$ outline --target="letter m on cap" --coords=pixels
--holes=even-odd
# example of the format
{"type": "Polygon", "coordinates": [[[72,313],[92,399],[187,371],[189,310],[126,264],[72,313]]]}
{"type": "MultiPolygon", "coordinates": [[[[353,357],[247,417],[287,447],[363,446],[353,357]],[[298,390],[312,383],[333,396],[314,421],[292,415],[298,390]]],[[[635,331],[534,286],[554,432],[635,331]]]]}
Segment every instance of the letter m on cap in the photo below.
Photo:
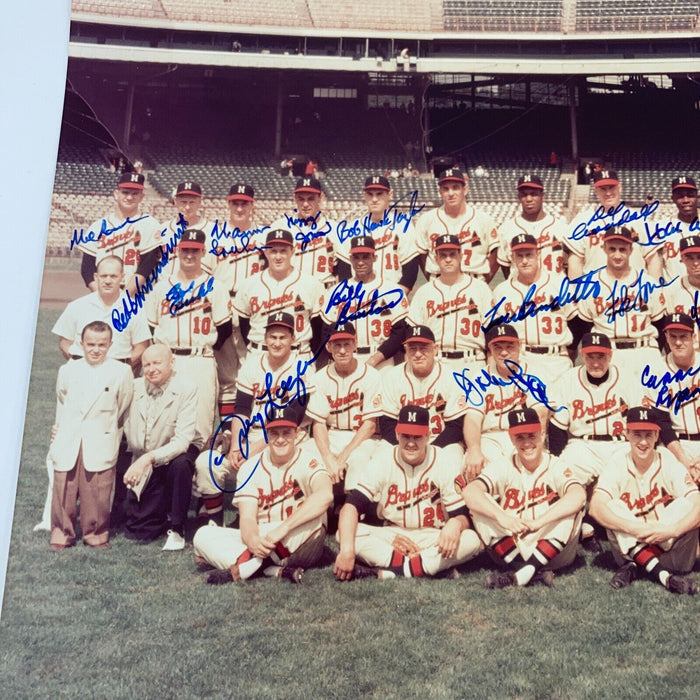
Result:
{"type": "Polygon", "coordinates": [[[415,326],[412,330],[412,335],[415,336],[420,336],[421,332],[421,330],[419,326],[415,326]]]}
{"type": "Polygon", "coordinates": [[[516,419],[518,423],[525,423],[526,419],[525,417],[525,413],[523,411],[519,411],[517,412],[516,413],[516,419]]]}
{"type": "Polygon", "coordinates": [[[237,193],[240,194],[245,194],[245,185],[239,185],[237,188],[237,193]]]}
{"type": "Polygon", "coordinates": [[[407,418],[409,422],[413,423],[417,422],[417,413],[415,412],[409,412],[411,411],[407,412],[407,418]]]}
{"type": "Polygon", "coordinates": [[[130,181],[136,183],[138,183],[139,179],[139,177],[137,173],[131,173],[130,176],[130,181]]]}
{"type": "Polygon", "coordinates": [[[284,419],[284,409],[282,408],[275,408],[274,411],[274,420],[279,420],[284,419]]]}
{"type": "Polygon", "coordinates": [[[643,409],[639,411],[640,420],[648,420],[648,411],[643,409]]]}
{"type": "Polygon", "coordinates": [[[302,186],[306,187],[310,187],[311,183],[311,182],[310,178],[304,178],[302,182],[302,186]]]}
{"type": "Polygon", "coordinates": [[[452,177],[453,175],[453,170],[451,169],[447,169],[445,172],[445,176],[448,177],[452,177]]]}
{"type": "Polygon", "coordinates": [[[373,178],[372,176],[372,184],[378,184],[380,183],[380,179],[378,176],[374,176],[373,178]]]}

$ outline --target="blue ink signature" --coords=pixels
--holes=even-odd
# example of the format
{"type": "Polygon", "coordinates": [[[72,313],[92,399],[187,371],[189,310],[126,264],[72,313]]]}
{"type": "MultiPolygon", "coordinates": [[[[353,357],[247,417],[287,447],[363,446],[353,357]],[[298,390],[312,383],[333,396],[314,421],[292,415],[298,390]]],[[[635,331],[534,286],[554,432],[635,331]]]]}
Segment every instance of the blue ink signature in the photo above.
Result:
{"type": "Polygon", "coordinates": [[[673,405],[673,411],[676,415],[683,405],[693,400],[694,397],[700,393],[700,387],[688,387],[682,388],[674,395],[669,388],[669,384],[682,381],[686,378],[694,376],[700,372],[700,367],[696,368],[691,367],[686,370],[679,369],[672,374],[666,371],[660,378],[651,373],[651,367],[647,364],[644,368],[641,375],[641,383],[648,388],[659,391],[654,405],[669,408],[673,405]]]}
{"type": "Polygon", "coordinates": [[[176,315],[178,311],[205,297],[212,292],[214,282],[214,278],[210,277],[206,283],[201,283],[195,292],[195,281],[191,281],[189,285],[186,289],[182,289],[180,283],[176,283],[166,294],[166,299],[170,302],[169,311],[170,315],[176,315]]]}
{"type": "Polygon", "coordinates": [[[546,385],[537,376],[525,373],[522,367],[515,361],[506,358],[504,363],[512,375],[507,379],[492,374],[485,368],[473,379],[467,376],[470,370],[466,367],[461,373],[453,371],[453,375],[458,385],[465,393],[466,400],[477,408],[485,403],[483,393],[491,386],[498,386],[502,387],[514,385],[522,391],[530,394],[538,401],[546,406],[550,411],[558,412],[566,407],[561,406],[555,409],[549,402],[546,392],[546,385]]]}
{"type": "Polygon", "coordinates": [[[603,206],[599,206],[590,217],[587,222],[582,222],[577,225],[568,238],[574,240],[580,240],[590,235],[606,231],[611,228],[624,225],[633,221],[641,219],[645,220],[655,212],[659,205],[659,201],[657,200],[649,204],[645,204],[637,211],[632,211],[626,207],[625,202],[621,201],[616,207],[611,207],[606,211],[603,206]],[[612,219],[597,226],[588,227],[596,221],[601,221],[608,218],[612,219]]]}
{"type": "Polygon", "coordinates": [[[370,296],[365,300],[366,289],[363,288],[363,282],[358,282],[355,286],[349,280],[343,280],[333,288],[324,313],[328,313],[332,308],[342,305],[336,323],[337,325],[374,315],[381,314],[384,310],[393,308],[401,302],[405,293],[399,288],[386,291],[380,294],[378,289],[373,290],[370,296]],[[351,311],[354,302],[356,302],[355,311],[351,311]],[[382,299],[382,305],[377,304],[382,299]]]}
{"type": "Polygon", "coordinates": [[[102,220],[100,231],[96,233],[90,230],[86,234],[81,227],[79,234],[75,228],[71,238],[70,247],[70,251],[75,246],[89,242],[94,242],[104,237],[108,236],[130,224],[135,223],[143,219],[148,218],[147,214],[134,219],[126,218],[124,222],[113,228],[107,228],[107,224],[105,219],[102,220]]]}
{"type": "Polygon", "coordinates": [[[571,279],[567,277],[563,278],[557,295],[553,297],[550,302],[537,305],[533,300],[537,287],[534,283],[529,287],[521,304],[515,312],[507,313],[497,316],[507,297],[503,297],[483,316],[487,322],[483,327],[484,333],[492,327],[504,323],[513,323],[525,320],[529,317],[534,317],[542,311],[555,311],[569,303],[582,301],[591,296],[599,296],[601,290],[599,281],[593,278],[602,267],[590,271],[577,278],[571,279]]]}
{"type": "MultiPolygon", "coordinates": [[[[181,213],[176,230],[161,250],[161,258],[159,262],[146,278],[144,285],[140,285],[137,277],[135,282],[136,290],[133,298],[127,289],[122,298],[122,312],[117,308],[112,309],[112,324],[116,331],[120,332],[126,329],[132,316],[135,316],[145,303],[146,296],[154,287],[162,271],[168,264],[169,259],[176,247],[183,233],[188,227],[187,222],[181,213]]],[[[163,229],[161,235],[162,237],[167,229],[163,229]]]]}
{"type": "Polygon", "coordinates": [[[362,220],[355,219],[351,224],[346,220],[340,221],[335,228],[338,238],[341,243],[353,237],[363,235],[370,235],[377,228],[388,226],[392,232],[400,224],[404,225],[401,232],[405,233],[408,229],[413,218],[425,208],[425,203],[416,209],[416,203],[419,191],[415,190],[404,195],[391,204],[389,208],[384,210],[382,217],[378,222],[373,221],[370,214],[365,215],[362,220]],[[407,213],[397,211],[397,205],[409,196],[410,198],[409,205],[411,210],[407,213]]]}
{"type": "Polygon", "coordinates": [[[610,293],[605,300],[611,303],[605,312],[607,323],[613,323],[616,316],[622,316],[629,311],[642,310],[643,305],[647,304],[652,293],[657,289],[668,286],[677,280],[677,276],[667,283],[662,276],[657,283],[650,281],[643,281],[644,270],[640,270],[639,274],[635,281],[629,286],[616,280],[610,293]]]}
{"type": "Polygon", "coordinates": [[[220,227],[218,218],[214,223],[211,233],[212,246],[208,252],[217,256],[226,256],[230,254],[245,253],[265,250],[266,246],[261,247],[257,246],[250,247],[250,242],[253,237],[263,233],[269,229],[269,226],[253,229],[243,231],[239,228],[228,229],[226,220],[220,227]],[[234,243],[229,249],[223,248],[220,244],[221,239],[233,239],[234,243]]]}

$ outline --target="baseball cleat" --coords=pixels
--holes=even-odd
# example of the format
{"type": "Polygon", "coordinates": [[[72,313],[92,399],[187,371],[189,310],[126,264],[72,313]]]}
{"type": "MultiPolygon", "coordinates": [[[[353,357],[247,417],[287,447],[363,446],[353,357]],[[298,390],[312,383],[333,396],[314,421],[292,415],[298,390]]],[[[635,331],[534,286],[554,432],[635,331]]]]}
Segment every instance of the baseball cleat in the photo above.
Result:
{"type": "Polygon", "coordinates": [[[185,549],[185,540],[183,536],[176,532],[172,530],[168,530],[167,539],[161,551],[179,551],[185,549]]]}
{"type": "Polygon", "coordinates": [[[580,543],[584,550],[592,553],[599,554],[603,551],[601,543],[595,535],[582,539],[581,539],[580,543]]]}
{"type": "Polygon", "coordinates": [[[679,594],[694,595],[698,592],[698,585],[695,580],[679,575],[671,575],[667,582],[667,587],[669,591],[679,594]]]}
{"type": "Polygon", "coordinates": [[[204,572],[209,571],[216,568],[203,558],[198,555],[194,555],[194,561],[196,566],[199,570],[204,572]]]}
{"type": "Polygon", "coordinates": [[[517,584],[516,576],[514,572],[509,571],[507,572],[492,572],[487,575],[485,582],[486,587],[490,589],[498,589],[517,584]]]}
{"type": "Polygon", "coordinates": [[[636,577],[636,565],[632,562],[628,562],[619,568],[615,573],[609,582],[611,587],[615,589],[621,589],[629,586],[636,577]]]}
{"type": "Polygon", "coordinates": [[[47,521],[42,521],[36,524],[33,528],[33,532],[45,531],[50,532],[51,530],[51,523],[47,521]]]}
{"type": "Polygon", "coordinates": [[[280,571],[279,578],[288,580],[293,583],[300,584],[304,581],[303,580],[304,569],[300,567],[295,567],[283,566],[280,571]]]}
{"type": "Polygon", "coordinates": [[[206,580],[207,584],[214,585],[221,585],[233,582],[234,580],[230,569],[226,568],[227,569],[219,569],[212,571],[207,575],[206,580]]]}
{"type": "Polygon", "coordinates": [[[538,570],[533,576],[530,583],[540,583],[547,587],[552,587],[554,583],[554,572],[550,570],[538,570]]]}
{"type": "Polygon", "coordinates": [[[378,578],[378,571],[376,568],[363,565],[359,564],[355,564],[352,574],[352,579],[378,578]]]}

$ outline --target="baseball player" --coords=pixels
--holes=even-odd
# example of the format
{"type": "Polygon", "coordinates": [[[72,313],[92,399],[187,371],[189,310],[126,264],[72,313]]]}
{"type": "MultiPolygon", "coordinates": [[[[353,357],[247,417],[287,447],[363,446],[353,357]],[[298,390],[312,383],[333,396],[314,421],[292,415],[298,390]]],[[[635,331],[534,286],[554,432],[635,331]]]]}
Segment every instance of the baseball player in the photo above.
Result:
{"type": "Polygon", "coordinates": [[[195,229],[188,229],[183,233],[179,243],[179,271],[173,276],[163,276],[148,297],[148,323],[153,329],[153,339],[169,346],[176,358],[176,371],[184,373],[197,383],[197,429],[200,435],[210,436],[213,432],[217,393],[217,377],[214,353],[232,333],[233,322],[229,308],[226,290],[216,285],[213,277],[202,270],[201,262],[205,254],[206,233],[195,229]]]}
{"type": "Polygon", "coordinates": [[[518,178],[517,191],[520,208],[513,218],[506,220],[499,228],[499,246],[497,259],[507,279],[512,262],[510,243],[517,235],[528,234],[535,238],[542,267],[549,273],[562,274],[564,270],[564,256],[562,242],[568,238],[568,227],[563,220],[555,218],[553,214],[546,213],[543,208],[544,188],[542,181],[536,174],[527,173],[518,178]]]}
{"type": "Polygon", "coordinates": [[[261,568],[266,576],[282,578],[301,584],[303,569],[317,563],[322,555],[326,526],[326,511],[332,501],[332,485],[330,476],[314,454],[305,452],[296,443],[298,430],[293,407],[275,409],[267,425],[269,445],[261,454],[245,462],[237,474],[239,484],[233,502],[239,511],[240,530],[210,525],[199,528],[194,537],[195,560],[200,567],[211,566],[217,568],[206,577],[209,584],[220,584],[248,579],[261,568]]]}
{"type": "Polygon", "coordinates": [[[625,227],[609,229],[603,235],[603,245],[607,263],[593,278],[600,287],[594,294],[578,302],[578,311],[580,318],[597,332],[607,335],[616,351],[617,362],[635,369],[637,378],[645,363],[655,362],[659,357],[656,326],[664,315],[665,299],[665,285],[663,280],[657,280],[658,284],[641,270],[630,265],[630,259],[633,247],[632,232],[625,227]]]}
{"type": "Polygon", "coordinates": [[[97,290],[94,278],[97,263],[103,256],[114,255],[123,259],[126,287],[132,295],[136,290],[136,278],[141,286],[149,274],[157,265],[161,257],[162,226],[153,218],[139,213],[139,207],[144,197],[145,179],[143,175],[135,172],[128,172],[121,175],[119,182],[113,194],[116,205],[113,212],[94,222],[87,233],[81,232],[78,248],[82,253],[81,274],[85,283],[91,291],[97,290]]]}
{"type": "MultiPolygon", "coordinates": [[[[264,226],[256,226],[254,222],[254,188],[246,183],[238,182],[231,186],[227,199],[229,213],[227,219],[220,225],[217,219],[212,230],[212,252],[216,257],[216,266],[213,274],[217,284],[228,290],[231,310],[233,313],[233,300],[243,281],[262,271],[265,261],[263,254],[265,232],[270,227],[264,226]]],[[[219,383],[219,409],[222,416],[233,415],[235,411],[234,401],[236,390],[235,382],[238,370],[247,352],[245,343],[238,329],[234,329],[234,333],[215,354],[216,358],[219,383]]]]}
{"type": "Polygon", "coordinates": [[[430,328],[438,341],[440,359],[449,369],[460,370],[466,363],[483,362],[486,357],[481,322],[492,303],[492,294],[485,282],[462,272],[460,268],[461,246],[457,236],[446,234],[435,239],[434,250],[440,272],[439,276],[431,278],[428,282],[417,289],[411,301],[408,317],[410,325],[424,325],[430,328]]]}
{"type": "Polygon", "coordinates": [[[349,216],[347,220],[338,224],[338,234],[339,242],[336,250],[337,274],[339,280],[349,279],[352,275],[350,256],[350,248],[351,236],[360,235],[373,237],[378,263],[375,267],[375,271],[380,281],[393,286],[399,285],[407,295],[416,283],[419,266],[419,256],[415,246],[415,233],[413,221],[398,210],[395,204],[391,204],[392,193],[388,178],[380,175],[372,175],[367,177],[364,184],[363,195],[367,210],[357,217],[349,216]]]}
{"type": "Polygon", "coordinates": [[[268,263],[268,268],[242,282],[233,301],[233,307],[239,318],[241,334],[248,345],[249,352],[264,352],[264,334],[268,316],[276,311],[285,311],[294,315],[295,321],[295,350],[308,359],[312,349],[318,349],[322,325],[320,317],[321,300],[323,288],[317,277],[307,276],[293,265],[294,241],[291,233],[285,229],[273,229],[267,233],[264,253],[268,263]]]}
{"type": "Polygon", "coordinates": [[[271,230],[284,229],[290,231],[293,237],[295,264],[301,273],[317,279],[327,288],[335,284],[335,248],[337,244],[336,224],[328,219],[320,209],[324,200],[321,184],[318,179],[312,176],[305,176],[297,180],[294,191],[294,216],[285,215],[271,223],[271,230]]]}
{"type": "Polygon", "coordinates": [[[466,454],[465,467],[468,480],[472,480],[479,474],[485,462],[509,457],[512,452],[512,442],[508,433],[508,414],[512,409],[535,405],[543,420],[548,413],[541,403],[547,396],[546,385],[541,381],[542,371],[534,362],[525,360],[521,355],[519,335],[514,327],[506,324],[492,327],[484,334],[488,353],[486,365],[468,367],[461,374],[453,373],[454,378],[466,396],[465,431],[466,454]]]}
{"type": "Polygon", "coordinates": [[[495,460],[487,464],[476,479],[467,485],[463,493],[465,502],[473,518],[475,528],[491,555],[507,571],[490,573],[485,580],[487,588],[501,588],[512,585],[525,586],[537,579],[550,586],[554,575],[545,573],[571,564],[575,558],[586,495],[584,489],[568,466],[544,450],[544,433],[537,412],[530,408],[520,408],[508,413],[509,433],[515,452],[509,460],[495,460]]]}
{"type": "Polygon", "coordinates": [[[340,581],[369,576],[383,578],[432,576],[469,560],[479,553],[481,546],[475,532],[469,528],[468,513],[455,489],[455,480],[459,474],[458,466],[439,447],[429,444],[431,416],[427,408],[409,405],[401,407],[395,429],[397,447],[384,443],[369,462],[347,477],[348,494],[340,515],[337,537],[340,547],[334,566],[334,575],[340,581]],[[372,526],[360,521],[360,516],[372,515],[377,508],[384,521],[384,526],[372,526]]]}
{"type": "Polygon", "coordinates": [[[574,341],[569,325],[576,316],[576,307],[574,303],[561,306],[554,301],[559,298],[564,279],[562,274],[549,271],[542,267],[537,239],[531,234],[518,234],[509,243],[510,255],[516,269],[516,274],[512,274],[495,288],[493,295],[495,309],[492,315],[497,316],[504,312],[515,318],[513,323],[524,346],[522,355],[527,361],[541,359],[542,380],[548,385],[573,365],[566,348],[574,341]],[[550,307],[544,313],[532,313],[542,303],[550,307]]]}
{"type": "Polygon", "coordinates": [[[676,216],[673,220],[650,223],[647,227],[647,238],[652,238],[652,242],[661,240],[663,245],[664,275],[667,280],[682,276],[685,272],[682,263],[682,251],[680,244],[684,238],[694,235],[700,234],[698,199],[698,192],[695,179],[689,175],[680,175],[672,179],[671,188],[671,196],[677,210],[676,216]]]}
{"type": "Polygon", "coordinates": [[[357,337],[354,325],[350,322],[335,326],[328,339],[326,347],[333,361],[317,372],[314,377],[315,390],[311,396],[306,415],[313,420],[313,436],[314,442],[335,484],[341,483],[347,470],[359,468],[367,463],[377,446],[377,440],[373,439],[379,415],[381,383],[379,372],[356,359],[357,337]]]}
{"type": "Polygon", "coordinates": [[[495,222],[486,214],[477,210],[465,201],[468,191],[467,177],[455,166],[440,173],[438,180],[439,192],[444,204],[440,207],[422,214],[416,225],[416,245],[423,257],[424,270],[427,276],[439,275],[439,267],[435,256],[434,241],[440,236],[447,234],[456,235],[460,241],[462,252],[461,268],[463,272],[478,276],[489,283],[498,269],[497,259],[498,235],[495,222]]]}
{"type": "Polygon", "coordinates": [[[655,409],[634,406],[628,410],[626,428],[629,448],[621,459],[609,465],[609,469],[600,477],[590,503],[590,514],[607,529],[614,559],[619,568],[609,583],[616,590],[628,586],[638,573],[642,572],[674,593],[694,595],[698,588],[697,582],[677,573],[688,573],[695,564],[698,545],[698,527],[700,523],[700,493],[687,470],[667,452],[656,449],[660,430],[660,423],[655,409]]]}
{"type": "MultiPolygon", "coordinates": [[[[217,263],[217,257],[212,251],[210,236],[212,224],[200,214],[202,203],[202,189],[200,184],[191,180],[187,180],[178,184],[173,195],[173,202],[177,211],[176,217],[164,224],[162,238],[166,240],[172,240],[175,235],[189,228],[193,228],[204,231],[207,236],[205,243],[205,255],[202,261],[202,270],[211,275],[217,263]]],[[[168,265],[163,272],[171,275],[176,274],[178,267],[178,250],[177,246],[168,256],[168,265]]]]}
{"type": "Polygon", "coordinates": [[[606,262],[604,247],[605,233],[618,231],[623,224],[627,230],[631,232],[631,256],[630,261],[633,267],[640,269],[645,267],[650,275],[658,279],[663,274],[663,262],[658,245],[641,246],[638,241],[645,240],[642,221],[653,213],[653,209],[645,204],[642,213],[627,208],[621,198],[622,186],[615,170],[601,170],[593,173],[594,191],[600,206],[583,211],[569,223],[569,233],[563,242],[568,254],[568,276],[572,279],[580,277],[583,273],[603,267],[606,262]]]}
{"type": "Polygon", "coordinates": [[[409,305],[403,289],[395,283],[385,283],[373,272],[376,261],[375,242],[371,236],[355,236],[350,241],[350,258],[354,274],[350,280],[343,280],[324,294],[321,301],[321,317],[325,325],[324,336],[328,336],[337,323],[354,322],[357,336],[357,353],[372,367],[380,369],[393,366],[393,357],[400,349],[405,333],[409,305]]]}
{"type": "MultiPolygon", "coordinates": [[[[684,313],[691,316],[696,322],[700,316],[700,235],[689,235],[680,239],[679,246],[681,261],[687,273],[683,275],[664,291],[666,306],[666,310],[669,314],[674,313],[684,313]]],[[[695,339],[700,343],[700,335],[695,339]]],[[[700,349],[700,345],[696,346],[700,349]]]]}
{"type": "Polygon", "coordinates": [[[401,408],[405,406],[422,406],[430,412],[430,442],[443,450],[456,463],[461,463],[464,452],[462,445],[464,437],[464,416],[467,408],[465,399],[451,373],[436,359],[437,349],[433,332],[426,326],[408,327],[404,345],[407,361],[388,370],[382,378],[381,411],[379,426],[382,438],[392,444],[396,444],[396,424],[401,408]]]}

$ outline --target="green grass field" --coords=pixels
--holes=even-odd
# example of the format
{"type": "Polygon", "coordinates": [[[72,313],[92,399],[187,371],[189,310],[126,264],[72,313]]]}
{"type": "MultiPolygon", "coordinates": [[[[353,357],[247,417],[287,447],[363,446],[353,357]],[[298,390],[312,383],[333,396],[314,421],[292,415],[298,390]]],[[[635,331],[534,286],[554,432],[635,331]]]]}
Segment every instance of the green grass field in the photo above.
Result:
{"type": "Polygon", "coordinates": [[[40,311],[0,635],[0,692],[4,698],[354,698],[697,698],[700,692],[698,657],[698,597],[676,597],[651,582],[638,581],[622,592],[609,588],[608,555],[580,554],[572,571],[556,577],[555,586],[487,591],[482,584],[489,563],[483,557],[464,567],[461,579],[334,582],[330,567],[307,572],[303,587],[265,579],[234,586],[208,587],[196,569],[189,549],[183,553],[160,552],[161,543],[138,545],[114,534],[111,551],[96,551],[80,546],[59,553],[48,550],[48,534],[31,532],[41,513],[46,487],[45,458],[55,406],[55,376],[61,360],[50,329],[59,312],[40,311]]]}

